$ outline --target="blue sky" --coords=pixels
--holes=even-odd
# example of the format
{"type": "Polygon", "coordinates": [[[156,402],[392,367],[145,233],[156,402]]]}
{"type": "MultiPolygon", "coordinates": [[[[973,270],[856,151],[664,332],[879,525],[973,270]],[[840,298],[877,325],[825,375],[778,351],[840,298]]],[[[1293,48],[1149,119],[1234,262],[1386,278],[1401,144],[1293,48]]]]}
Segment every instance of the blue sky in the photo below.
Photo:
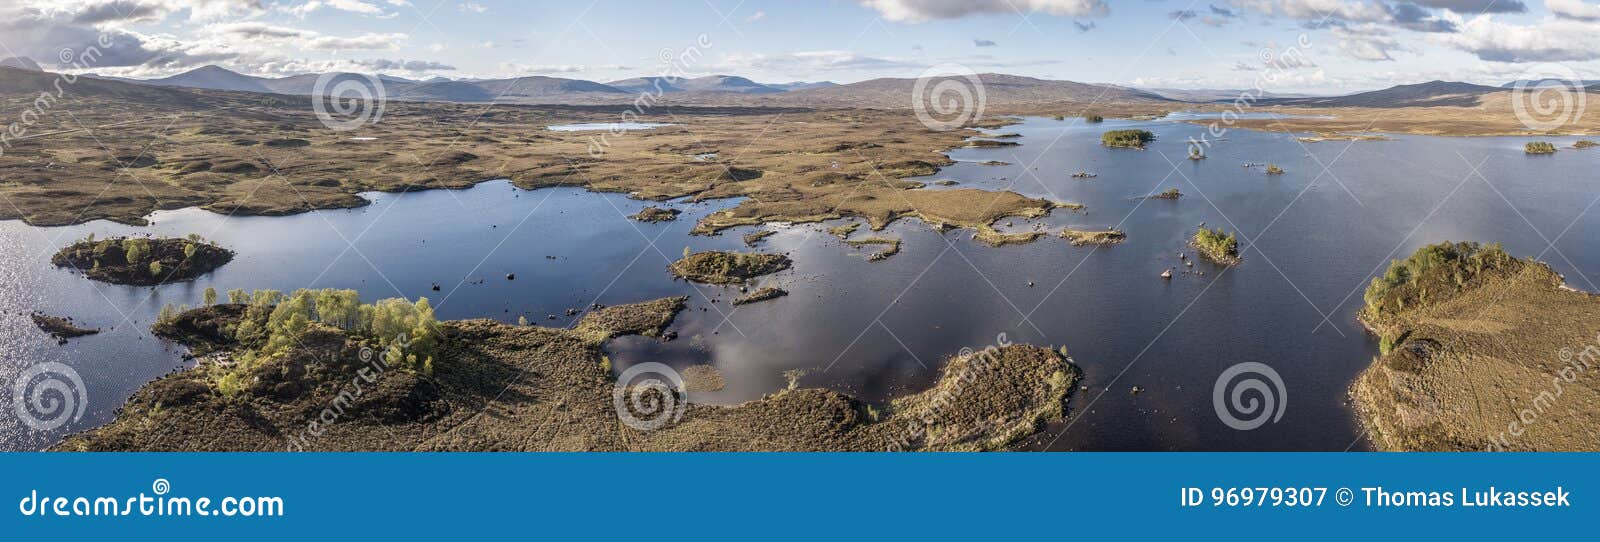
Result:
{"type": "Polygon", "coordinates": [[[340,70],[380,71],[401,76],[487,77],[544,75],[604,81],[663,72],[662,51],[696,48],[703,56],[683,68],[692,73],[729,73],[769,82],[830,80],[846,83],[876,77],[914,77],[934,64],[957,63],[977,71],[1151,87],[1236,88],[1257,84],[1278,91],[1339,92],[1442,78],[1495,84],[1527,74],[1596,76],[1600,71],[1600,1],[1592,0],[830,0],[805,1],[713,0],[516,2],[481,0],[6,0],[0,11],[0,56],[28,56],[49,65],[63,48],[81,50],[97,36],[113,36],[113,52],[82,71],[131,76],[160,76],[211,63],[262,76],[340,70]]]}

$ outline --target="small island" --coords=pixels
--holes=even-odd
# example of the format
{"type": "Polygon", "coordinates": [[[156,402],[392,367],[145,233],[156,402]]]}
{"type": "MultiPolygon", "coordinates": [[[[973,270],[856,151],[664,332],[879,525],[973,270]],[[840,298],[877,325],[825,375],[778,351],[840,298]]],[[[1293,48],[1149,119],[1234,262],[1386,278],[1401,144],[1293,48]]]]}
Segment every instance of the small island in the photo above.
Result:
{"type": "Polygon", "coordinates": [[[1146,130],[1128,129],[1126,130],[1114,130],[1106,132],[1102,135],[1102,144],[1107,147],[1116,148],[1134,148],[1143,149],[1145,145],[1155,139],[1154,133],[1146,130]]]}
{"type": "Polygon", "coordinates": [[[59,343],[64,344],[68,339],[91,335],[99,333],[98,329],[80,327],[74,323],[72,319],[47,315],[43,313],[34,312],[31,316],[33,322],[40,329],[57,339],[59,343]]]}
{"type": "Polygon", "coordinates": [[[1221,228],[1210,230],[1201,227],[1193,237],[1191,244],[1197,249],[1200,254],[1217,263],[1225,265],[1233,265],[1241,262],[1238,247],[1238,242],[1235,234],[1227,232],[1221,228]]]}
{"type": "Polygon", "coordinates": [[[728,252],[724,251],[707,251],[696,253],[688,253],[681,259],[672,263],[669,268],[674,275],[691,281],[715,284],[739,284],[756,277],[779,272],[788,269],[793,263],[787,256],[775,254],[728,252]]]}
{"type": "Polygon", "coordinates": [[[1178,188],[1170,188],[1162,192],[1149,196],[1148,199],[1153,199],[1176,200],[1181,198],[1182,194],[1178,188]]]}
{"type": "Polygon", "coordinates": [[[780,288],[772,287],[764,287],[734,299],[731,303],[736,306],[754,303],[774,299],[788,295],[787,291],[780,288]]]}
{"type": "MultiPolygon", "coordinates": [[[[1084,115],[1083,119],[1087,123],[1101,123],[1105,120],[1101,115],[1095,114],[1084,115]]],[[[1057,120],[1063,120],[1058,118],[1057,120]]]]}
{"type": "Polygon", "coordinates": [[[1126,240],[1126,235],[1122,230],[1111,229],[1096,231],[1066,229],[1061,232],[1061,237],[1065,238],[1073,246],[1084,246],[1088,245],[1107,246],[1119,244],[1126,240]]]}
{"type": "Polygon", "coordinates": [[[1531,142],[1525,144],[1525,153],[1538,155],[1541,154],[1552,154],[1556,152],[1556,148],[1552,143],[1541,141],[1531,142]]]}
{"type": "Polygon", "coordinates": [[[1572,148],[1577,149],[1585,149],[1595,147],[1600,147],[1600,143],[1592,140],[1583,139],[1578,141],[1574,144],[1572,148]]]}
{"type": "Polygon", "coordinates": [[[900,249],[900,240],[896,239],[877,237],[871,237],[855,240],[846,240],[845,243],[853,247],[859,248],[874,245],[885,247],[879,251],[872,254],[866,258],[870,261],[882,261],[898,253],[900,249]]]}
{"type": "Polygon", "coordinates": [[[137,286],[149,286],[193,280],[231,261],[233,252],[205,241],[198,236],[192,235],[187,238],[115,238],[96,240],[91,236],[62,249],[53,256],[51,261],[55,266],[77,269],[93,280],[117,284],[137,286]]]}
{"type": "Polygon", "coordinates": [[[663,222],[676,220],[681,211],[676,209],[651,206],[643,209],[636,214],[628,217],[634,220],[644,222],[663,222]]]}
{"type": "Polygon", "coordinates": [[[1282,168],[1275,164],[1268,164],[1265,169],[1265,173],[1269,175],[1281,175],[1285,173],[1285,172],[1282,168]]]}

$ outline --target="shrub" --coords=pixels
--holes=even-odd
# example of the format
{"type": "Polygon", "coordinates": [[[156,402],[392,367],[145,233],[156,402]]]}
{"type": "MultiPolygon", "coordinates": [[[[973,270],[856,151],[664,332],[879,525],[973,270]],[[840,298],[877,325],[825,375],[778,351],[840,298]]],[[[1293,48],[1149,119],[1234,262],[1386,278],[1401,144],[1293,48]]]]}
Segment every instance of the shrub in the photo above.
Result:
{"type": "Polygon", "coordinates": [[[1104,121],[1104,119],[1101,115],[1095,114],[1092,114],[1084,116],[1085,123],[1100,123],[1104,121]]]}
{"type": "Polygon", "coordinates": [[[1266,168],[1265,172],[1270,175],[1280,175],[1285,173],[1285,171],[1275,164],[1269,164],[1266,168]]]}
{"type": "Polygon", "coordinates": [[[1382,317],[1428,302],[1441,300],[1463,289],[1482,277],[1514,273],[1521,268],[1521,261],[1510,256],[1498,244],[1482,245],[1472,242],[1446,242],[1423,247],[1406,259],[1394,261],[1382,277],[1373,278],[1364,295],[1367,316],[1382,317]]]}
{"type": "Polygon", "coordinates": [[[1548,142],[1539,141],[1537,142],[1530,142],[1525,145],[1525,152],[1528,154],[1551,154],[1557,151],[1554,145],[1548,142]]]}

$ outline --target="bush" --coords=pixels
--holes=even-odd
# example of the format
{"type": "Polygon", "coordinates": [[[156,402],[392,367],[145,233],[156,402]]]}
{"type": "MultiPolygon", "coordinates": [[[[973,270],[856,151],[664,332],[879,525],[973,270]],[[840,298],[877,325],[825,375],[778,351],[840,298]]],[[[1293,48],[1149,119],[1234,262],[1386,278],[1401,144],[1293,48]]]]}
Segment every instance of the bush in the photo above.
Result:
{"type": "Polygon", "coordinates": [[[1103,133],[1102,137],[1102,144],[1109,147],[1118,147],[1143,148],[1145,144],[1155,139],[1154,134],[1146,130],[1114,130],[1103,133]]]}
{"type": "MultiPolygon", "coordinates": [[[[355,290],[302,290],[287,295],[275,290],[257,290],[250,294],[245,313],[233,331],[235,338],[245,345],[257,349],[243,356],[244,365],[256,358],[278,354],[296,345],[313,323],[339,328],[354,336],[374,341],[386,362],[398,367],[427,375],[440,336],[434,312],[427,298],[419,298],[415,303],[399,298],[384,299],[371,304],[362,304],[355,290]]],[[[246,297],[241,291],[229,291],[230,300],[240,298],[246,297]]]]}
{"type": "Polygon", "coordinates": [[[1537,142],[1530,142],[1525,145],[1525,152],[1528,154],[1551,154],[1557,151],[1554,145],[1548,142],[1539,141],[1537,142]]]}
{"type": "Polygon", "coordinates": [[[1100,123],[1104,121],[1104,119],[1101,115],[1095,114],[1092,114],[1084,116],[1085,123],[1100,123]]]}
{"type": "Polygon", "coordinates": [[[1508,275],[1521,269],[1522,263],[1505,252],[1499,244],[1482,245],[1472,242],[1446,242],[1423,247],[1407,259],[1394,261],[1382,277],[1374,277],[1364,295],[1368,316],[1383,317],[1432,301],[1439,301],[1463,289],[1482,277],[1508,275]]]}

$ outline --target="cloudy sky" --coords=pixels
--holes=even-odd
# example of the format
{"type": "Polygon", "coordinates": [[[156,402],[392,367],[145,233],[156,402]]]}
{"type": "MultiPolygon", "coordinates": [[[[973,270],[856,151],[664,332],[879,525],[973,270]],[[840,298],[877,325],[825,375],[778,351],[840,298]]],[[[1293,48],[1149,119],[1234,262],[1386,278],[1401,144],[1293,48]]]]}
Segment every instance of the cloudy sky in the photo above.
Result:
{"type": "Polygon", "coordinates": [[[935,64],[956,63],[978,71],[1151,87],[1238,88],[1260,83],[1275,91],[1340,92],[1441,79],[1497,84],[1527,74],[1572,74],[1600,80],[1600,0],[808,0],[575,0],[553,1],[439,0],[0,0],[0,56],[27,56],[50,68],[102,39],[112,44],[86,71],[134,77],[163,76],[212,63],[254,75],[286,75],[333,70],[372,71],[407,77],[487,77],[545,75],[604,81],[666,72],[663,55],[678,58],[691,47],[699,54],[669,67],[693,73],[731,73],[766,82],[831,80],[849,82],[878,77],[914,77],[935,64]]]}

